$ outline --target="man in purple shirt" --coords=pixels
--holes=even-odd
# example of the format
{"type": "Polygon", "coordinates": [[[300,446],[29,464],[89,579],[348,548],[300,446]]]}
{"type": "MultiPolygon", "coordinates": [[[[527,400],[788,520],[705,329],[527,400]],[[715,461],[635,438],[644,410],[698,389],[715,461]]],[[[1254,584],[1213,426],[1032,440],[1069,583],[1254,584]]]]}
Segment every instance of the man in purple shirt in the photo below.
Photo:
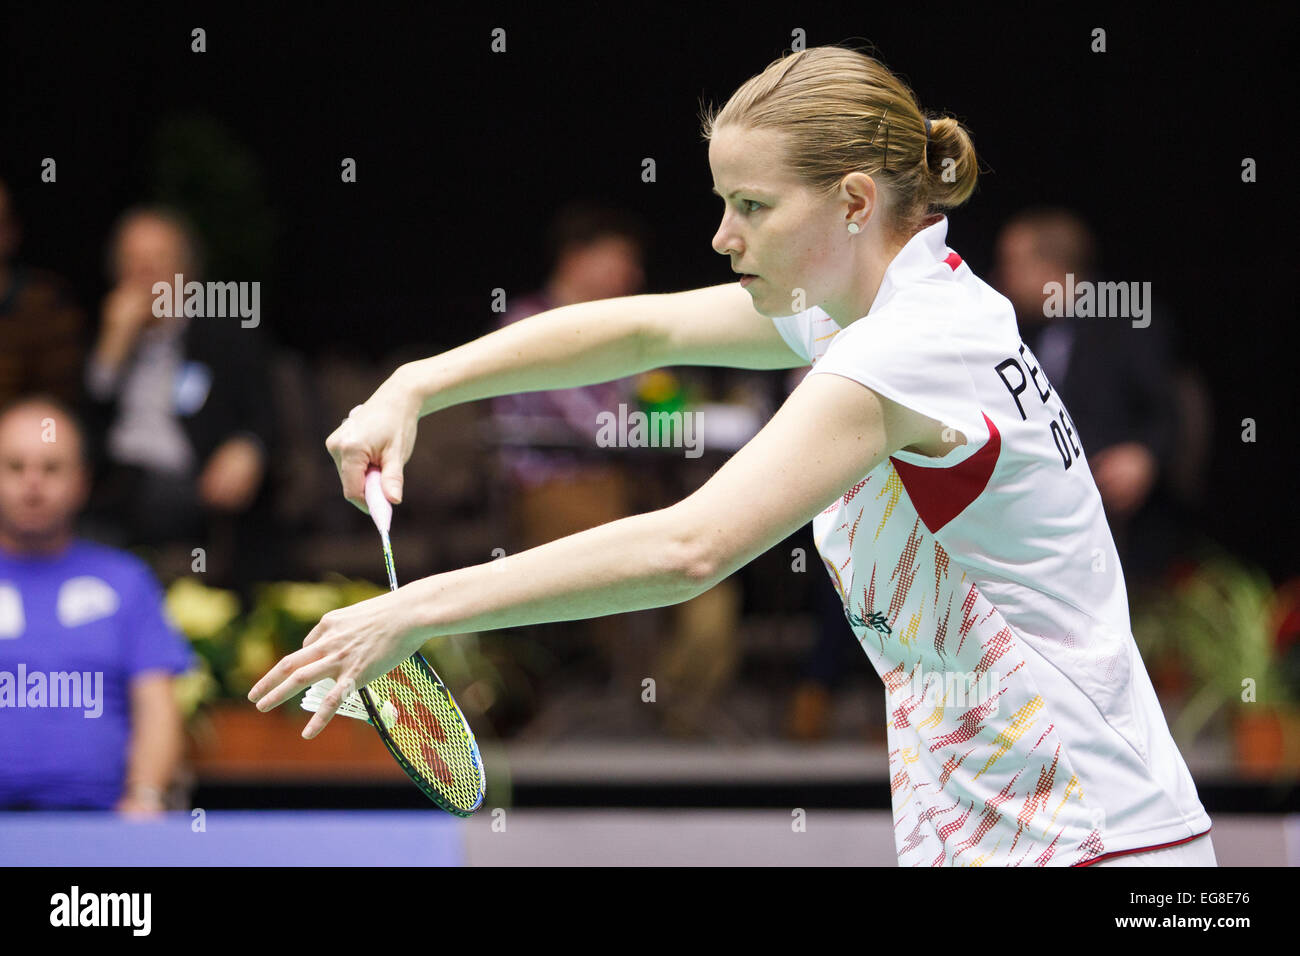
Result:
{"type": "Polygon", "coordinates": [[[164,616],[161,589],[148,566],[132,555],[76,538],[73,525],[89,491],[82,436],[75,418],[54,399],[22,398],[0,411],[0,809],[114,809],[135,815],[159,812],[182,753],[181,721],[173,690],[173,677],[192,665],[192,651],[164,616]]]}

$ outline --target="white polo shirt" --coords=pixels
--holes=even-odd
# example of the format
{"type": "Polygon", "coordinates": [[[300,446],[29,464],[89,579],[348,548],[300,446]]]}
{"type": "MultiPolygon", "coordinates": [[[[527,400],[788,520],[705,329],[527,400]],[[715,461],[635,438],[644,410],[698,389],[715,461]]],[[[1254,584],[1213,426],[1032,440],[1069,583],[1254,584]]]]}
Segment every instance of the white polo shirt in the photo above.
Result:
{"type": "Polygon", "coordinates": [[[1123,573],[1077,428],[1019,333],[1010,302],[978,278],[946,243],[947,218],[916,233],[891,262],[869,313],[843,330],[819,308],[773,320],[788,345],[818,373],[840,374],[952,428],[967,441],[939,460],[901,451],[875,468],[812,521],[817,547],[845,606],[851,627],[886,686],[892,803],[899,865],[1078,865],[1121,851],[1188,840],[1212,827],[1172,737],[1132,636],[1123,573]]]}

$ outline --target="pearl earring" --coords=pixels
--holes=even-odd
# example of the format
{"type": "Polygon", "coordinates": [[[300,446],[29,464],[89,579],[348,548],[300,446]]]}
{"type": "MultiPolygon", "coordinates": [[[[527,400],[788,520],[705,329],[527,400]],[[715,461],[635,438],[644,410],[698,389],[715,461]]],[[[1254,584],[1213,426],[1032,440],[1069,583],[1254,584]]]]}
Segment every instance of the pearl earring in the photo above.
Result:
{"type": "Polygon", "coordinates": [[[851,234],[858,234],[860,230],[859,225],[855,222],[850,222],[847,227],[848,232],[851,234]]]}

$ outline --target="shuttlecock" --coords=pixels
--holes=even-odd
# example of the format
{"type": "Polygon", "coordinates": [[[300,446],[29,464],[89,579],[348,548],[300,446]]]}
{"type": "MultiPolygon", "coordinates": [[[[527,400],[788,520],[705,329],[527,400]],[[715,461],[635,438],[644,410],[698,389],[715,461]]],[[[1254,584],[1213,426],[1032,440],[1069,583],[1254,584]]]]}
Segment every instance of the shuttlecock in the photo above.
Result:
{"type": "MultiPolygon", "coordinates": [[[[307,711],[314,712],[319,710],[324,699],[337,683],[331,678],[324,678],[311,686],[307,691],[301,703],[301,708],[307,711]]],[[[338,709],[336,713],[345,716],[371,723],[368,712],[358,693],[354,691],[346,696],[338,709]]]]}

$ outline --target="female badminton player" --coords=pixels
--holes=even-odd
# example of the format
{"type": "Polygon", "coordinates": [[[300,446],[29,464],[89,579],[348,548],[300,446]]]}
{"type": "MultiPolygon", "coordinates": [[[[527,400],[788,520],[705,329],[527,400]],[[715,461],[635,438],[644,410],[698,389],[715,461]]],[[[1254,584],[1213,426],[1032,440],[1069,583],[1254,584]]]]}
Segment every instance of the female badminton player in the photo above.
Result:
{"type": "MultiPolygon", "coordinates": [[[[978,162],[968,133],[955,118],[924,116],[909,89],[879,62],[855,50],[830,45],[784,55],[703,116],[709,163],[724,212],[711,244],[741,277],[737,284],[568,305],[537,315],[446,352],[402,366],[327,439],[347,499],[364,509],[363,474],[378,465],[390,500],[398,503],[420,417],[456,403],[498,395],[602,382],[665,365],[715,365],[754,369],[813,367],[765,427],[692,495],[667,508],[618,520],[505,558],[411,582],[393,592],[325,615],[297,651],[283,658],[249,693],[265,711],[324,677],[364,684],[394,667],[431,637],[603,615],[674,604],[700,594],[811,520],[817,545],[856,638],[885,683],[892,800],[898,860],[905,865],[1084,865],[1113,860],[1138,865],[1215,865],[1208,817],[1171,735],[1132,636],[1123,574],[1079,435],[1064,404],[1019,336],[1012,307],[946,245],[947,210],[963,204],[975,188],[978,162]]],[[[340,705],[342,682],[305,729],[314,737],[340,705]]]]}

